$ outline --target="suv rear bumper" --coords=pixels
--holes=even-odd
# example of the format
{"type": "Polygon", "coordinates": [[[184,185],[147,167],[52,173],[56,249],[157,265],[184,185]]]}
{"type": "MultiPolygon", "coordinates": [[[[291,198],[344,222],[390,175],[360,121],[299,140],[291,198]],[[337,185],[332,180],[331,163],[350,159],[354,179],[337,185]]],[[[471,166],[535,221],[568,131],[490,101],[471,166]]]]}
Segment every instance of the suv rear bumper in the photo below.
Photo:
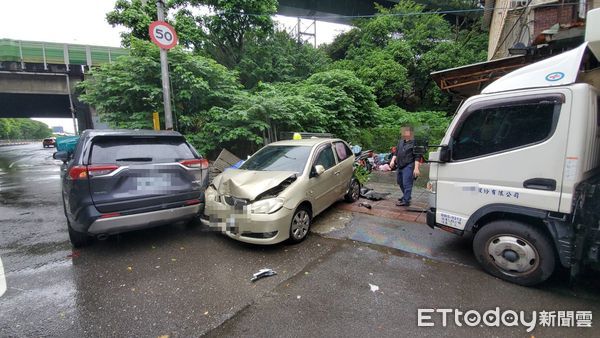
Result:
{"type": "Polygon", "coordinates": [[[89,226],[88,233],[92,235],[105,234],[112,234],[139,229],[152,227],[166,224],[184,220],[188,220],[196,216],[203,208],[205,204],[201,203],[193,205],[142,213],[106,218],[98,218],[89,226]]]}

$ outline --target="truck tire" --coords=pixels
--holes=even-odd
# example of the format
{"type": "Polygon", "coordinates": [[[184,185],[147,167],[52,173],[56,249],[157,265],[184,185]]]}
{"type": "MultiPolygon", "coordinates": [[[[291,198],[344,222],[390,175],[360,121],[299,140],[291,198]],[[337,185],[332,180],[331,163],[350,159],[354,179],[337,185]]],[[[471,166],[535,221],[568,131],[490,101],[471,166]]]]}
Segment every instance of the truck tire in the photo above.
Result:
{"type": "Polygon", "coordinates": [[[509,220],[500,220],[491,222],[483,226],[475,235],[473,243],[473,251],[478,261],[486,271],[492,275],[510,282],[525,286],[530,286],[543,282],[551,276],[556,266],[555,253],[550,239],[541,229],[525,223],[509,220]]]}

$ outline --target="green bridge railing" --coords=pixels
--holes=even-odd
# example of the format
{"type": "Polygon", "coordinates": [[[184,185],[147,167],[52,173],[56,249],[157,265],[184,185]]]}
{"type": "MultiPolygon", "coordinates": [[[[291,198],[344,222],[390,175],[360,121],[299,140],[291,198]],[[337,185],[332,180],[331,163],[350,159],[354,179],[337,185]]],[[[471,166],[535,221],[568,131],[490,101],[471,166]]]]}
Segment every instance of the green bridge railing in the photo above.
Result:
{"type": "Polygon", "coordinates": [[[55,43],[47,42],[29,41],[6,39],[0,39],[0,61],[20,62],[23,69],[26,63],[34,63],[43,64],[46,70],[48,64],[62,64],[66,65],[68,70],[70,65],[86,66],[90,67],[105,63],[110,63],[118,57],[129,53],[127,49],[111,47],[55,43]]]}

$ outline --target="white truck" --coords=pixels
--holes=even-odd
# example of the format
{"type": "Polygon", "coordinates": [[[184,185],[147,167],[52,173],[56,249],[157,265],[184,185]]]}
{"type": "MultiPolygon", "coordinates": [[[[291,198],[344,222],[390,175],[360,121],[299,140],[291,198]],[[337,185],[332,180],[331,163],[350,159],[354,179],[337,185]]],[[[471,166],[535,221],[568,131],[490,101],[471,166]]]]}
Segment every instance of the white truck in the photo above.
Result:
{"type": "Polygon", "coordinates": [[[599,266],[600,255],[600,62],[600,9],[588,12],[585,41],[580,47],[516,70],[493,82],[478,95],[469,98],[459,108],[442,141],[442,145],[429,154],[430,168],[428,224],[459,235],[473,233],[473,251],[482,267],[492,275],[522,285],[533,285],[546,280],[554,271],[557,265],[570,269],[573,276],[584,266],[599,266]]]}

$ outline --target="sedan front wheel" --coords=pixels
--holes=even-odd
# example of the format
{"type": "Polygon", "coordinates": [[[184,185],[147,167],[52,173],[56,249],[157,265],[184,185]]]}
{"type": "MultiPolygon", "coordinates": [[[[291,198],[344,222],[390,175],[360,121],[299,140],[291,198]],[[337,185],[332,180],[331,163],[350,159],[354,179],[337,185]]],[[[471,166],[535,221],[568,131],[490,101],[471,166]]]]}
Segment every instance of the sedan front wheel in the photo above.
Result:
{"type": "Polygon", "coordinates": [[[290,241],[293,243],[299,243],[303,241],[307,236],[310,228],[311,222],[311,215],[309,209],[301,205],[295,212],[292,218],[290,229],[290,241]]]}

